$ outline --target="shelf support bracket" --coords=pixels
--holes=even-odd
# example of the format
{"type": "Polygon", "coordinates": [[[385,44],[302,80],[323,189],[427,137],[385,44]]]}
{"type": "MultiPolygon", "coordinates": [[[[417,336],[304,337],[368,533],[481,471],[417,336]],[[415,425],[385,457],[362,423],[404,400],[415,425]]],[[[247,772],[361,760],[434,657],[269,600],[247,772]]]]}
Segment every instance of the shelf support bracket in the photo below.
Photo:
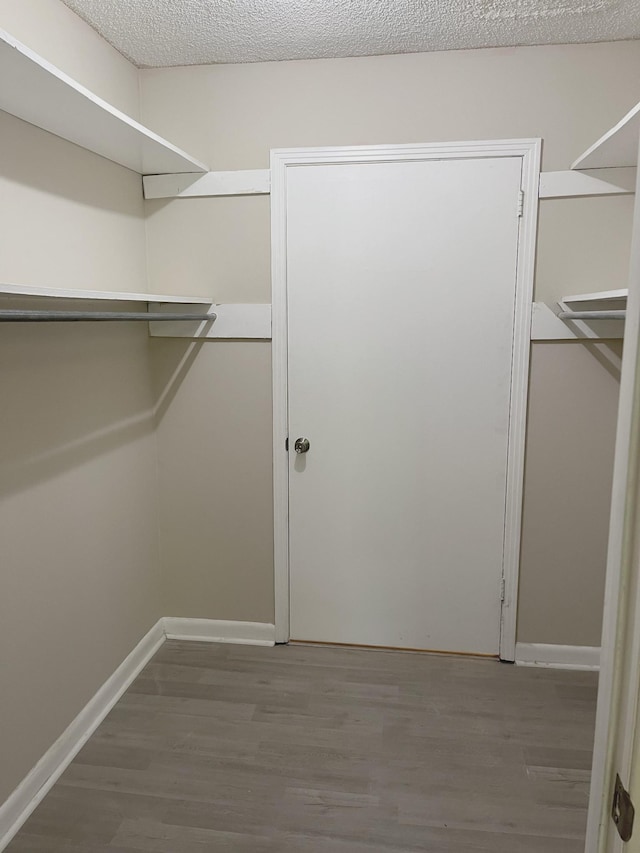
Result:
{"type": "Polygon", "coordinates": [[[271,185],[270,169],[250,170],[210,172],[203,174],[176,174],[148,175],[143,178],[144,194],[145,199],[205,197],[252,195],[260,195],[269,194],[271,185]]]}
{"type": "Polygon", "coordinates": [[[599,196],[626,195],[635,193],[636,169],[627,167],[579,171],[570,170],[540,173],[539,192],[539,199],[599,196]]]}

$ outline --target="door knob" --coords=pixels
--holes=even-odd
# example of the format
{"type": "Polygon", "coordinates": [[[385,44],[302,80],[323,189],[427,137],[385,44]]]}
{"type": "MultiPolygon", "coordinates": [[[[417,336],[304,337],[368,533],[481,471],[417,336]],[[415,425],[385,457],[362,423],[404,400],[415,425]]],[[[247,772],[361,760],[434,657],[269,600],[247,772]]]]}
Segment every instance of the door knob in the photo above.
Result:
{"type": "Polygon", "coordinates": [[[306,438],[299,438],[295,440],[294,448],[296,453],[300,454],[307,453],[310,448],[310,441],[306,438]]]}

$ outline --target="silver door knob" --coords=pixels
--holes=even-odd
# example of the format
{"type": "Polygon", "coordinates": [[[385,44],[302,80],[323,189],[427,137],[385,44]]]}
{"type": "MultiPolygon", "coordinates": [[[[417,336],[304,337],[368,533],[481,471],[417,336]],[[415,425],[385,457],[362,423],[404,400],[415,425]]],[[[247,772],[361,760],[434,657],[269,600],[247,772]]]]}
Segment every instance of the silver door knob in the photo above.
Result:
{"type": "Polygon", "coordinates": [[[310,448],[310,441],[306,438],[299,438],[295,440],[294,448],[296,453],[300,454],[307,453],[310,448]]]}

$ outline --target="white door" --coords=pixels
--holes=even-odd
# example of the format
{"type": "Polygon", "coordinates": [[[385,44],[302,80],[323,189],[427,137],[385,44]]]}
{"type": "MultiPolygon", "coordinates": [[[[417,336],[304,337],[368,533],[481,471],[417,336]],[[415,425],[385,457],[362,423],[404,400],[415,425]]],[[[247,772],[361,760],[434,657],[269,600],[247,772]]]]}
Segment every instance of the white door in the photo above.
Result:
{"type": "Polygon", "coordinates": [[[496,157],[298,166],[288,170],[286,188],[289,425],[290,609],[292,639],[498,655],[512,356],[522,157],[496,157]],[[311,442],[307,453],[293,452],[298,437],[311,442]]]}

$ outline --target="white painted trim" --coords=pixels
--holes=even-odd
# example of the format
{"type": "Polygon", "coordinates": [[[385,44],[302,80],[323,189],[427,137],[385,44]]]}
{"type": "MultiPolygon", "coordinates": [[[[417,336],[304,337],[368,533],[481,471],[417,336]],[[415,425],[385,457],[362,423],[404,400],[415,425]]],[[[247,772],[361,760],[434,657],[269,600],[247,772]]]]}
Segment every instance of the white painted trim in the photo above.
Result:
{"type": "Polygon", "coordinates": [[[614,168],[588,171],[575,171],[569,170],[540,173],[539,194],[540,199],[589,196],[612,195],[623,195],[635,193],[636,168],[614,168]]]}
{"type": "MultiPolygon", "coordinates": [[[[271,155],[272,185],[274,181],[273,166],[322,165],[379,162],[390,162],[398,160],[451,159],[470,159],[476,157],[524,156],[535,148],[541,148],[541,140],[537,138],[530,139],[513,139],[481,141],[457,141],[453,142],[386,145],[273,149],[271,155]]],[[[536,198],[539,181],[539,172],[534,184],[536,198]]]]}
{"type": "Polygon", "coordinates": [[[268,623],[262,623],[193,618],[171,617],[165,617],[163,621],[166,638],[172,640],[182,640],[267,646],[273,646],[275,642],[275,625],[268,623]]]}
{"type": "Polygon", "coordinates": [[[274,511],[274,585],[276,642],[285,643],[290,639],[289,580],[289,501],[288,456],[286,445],[288,438],[288,316],[286,270],[286,171],[289,162],[283,152],[271,151],[271,174],[272,178],[271,201],[272,302],[272,388],[273,410],[273,489],[274,511]]]}
{"type": "MultiPolygon", "coordinates": [[[[149,336],[154,337],[183,338],[200,340],[241,339],[256,339],[269,340],[271,336],[271,304],[210,304],[207,308],[208,313],[214,312],[217,316],[215,322],[193,322],[183,321],[149,322],[149,336]]],[[[160,304],[151,304],[148,310],[163,313],[176,311],[172,306],[166,307],[160,304]]]]}
{"type": "Polygon", "coordinates": [[[516,664],[524,666],[532,666],[572,670],[599,670],[600,664],[600,647],[559,645],[552,644],[524,643],[518,642],[516,646],[516,664]]]}
{"type": "Polygon", "coordinates": [[[100,688],[4,803],[0,807],[0,851],[4,850],[11,840],[67,767],[135,678],[166,640],[162,618],[154,625],[122,663],[100,688]]]}
{"type": "MultiPolygon", "coordinates": [[[[628,784],[635,720],[632,708],[637,701],[637,686],[640,680],[640,624],[637,618],[628,626],[629,589],[634,570],[634,544],[640,482],[640,281],[640,173],[639,169],[634,211],[627,311],[618,414],[604,601],[601,666],[597,705],[593,760],[586,837],[586,853],[603,853],[622,849],[622,844],[610,819],[610,800],[614,775],[617,770],[628,784]],[[618,737],[620,737],[625,766],[613,768],[618,737]],[[625,683],[632,695],[626,703],[623,698],[625,683]],[[623,680],[622,669],[626,662],[628,672],[623,680]]],[[[640,609],[640,600],[630,606],[635,608],[640,609]]]]}
{"type": "Polygon", "coordinates": [[[530,336],[536,252],[538,209],[539,201],[537,193],[539,182],[542,140],[521,140],[520,149],[523,162],[522,168],[523,210],[520,222],[511,379],[511,395],[508,445],[503,570],[505,596],[501,613],[500,658],[512,662],[515,656],[522,517],[530,348],[530,336]]]}
{"type": "Polygon", "coordinates": [[[566,340],[570,341],[611,340],[624,338],[624,323],[618,320],[562,321],[547,304],[540,302],[534,302],[531,326],[531,341],[553,341],[566,340]]]}
{"type": "Polygon", "coordinates": [[[145,199],[207,197],[270,194],[270,169],[209,172],[205,174],[180,174],[148,175],[143,178],[144,194],[145,199]]]}
{"type": "Polygon", "coordinates": [[[285,442],[287,435],[287,307],[286,284],[286,174],[288,168],[296,166],[435,159],[469,159],[475,157],[522,157],[522,187],[524,194],[523,214],[520,225],[512,368],[512,375],[503,571],[505,582],[505,597],[501,618],[500,656],[506,660],[514,660],[515,650],[524,459],[530,340],[541,149],[541,139],[526,139],[381,146],[293,149],[273,150],[271,154],[272,290],[273,377],[274,427],[273,433],[276,636],[278,643],[289,640],[288,463],[285,442]]]}

